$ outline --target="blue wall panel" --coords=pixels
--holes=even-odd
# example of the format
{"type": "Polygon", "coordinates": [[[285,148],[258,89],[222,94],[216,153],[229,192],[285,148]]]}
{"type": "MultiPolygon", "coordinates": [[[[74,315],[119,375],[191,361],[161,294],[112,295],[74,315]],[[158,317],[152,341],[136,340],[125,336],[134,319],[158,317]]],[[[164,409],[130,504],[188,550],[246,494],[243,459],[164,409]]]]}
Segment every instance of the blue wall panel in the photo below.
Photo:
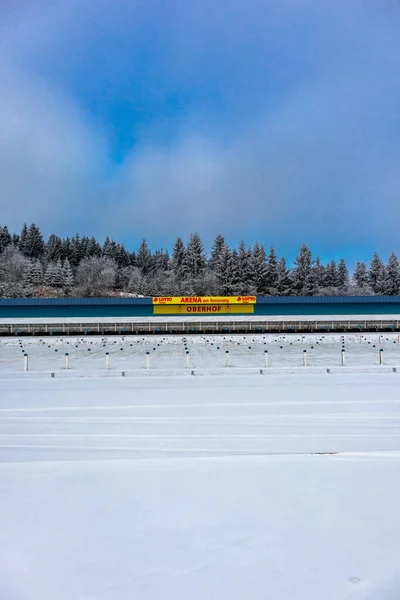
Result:
{"type": "MultiPolygon", "coordinates": [[[[0,318],[4,318],[89,317],[122,317],[153,316],[152,298],[77,298],[45,299],[29,298],[27,299],[0,299],[0,318]]],[[[400,315],[400,296],[378,297],[257,297],[254,315],[263,315],[372,315],[387,314],[400,315]]],[[[187,318],[195,319],[197,315],[191,315],[187,318]]],[[[167,315],[159,315],[158,318],[165,318],[167,315]]]]}

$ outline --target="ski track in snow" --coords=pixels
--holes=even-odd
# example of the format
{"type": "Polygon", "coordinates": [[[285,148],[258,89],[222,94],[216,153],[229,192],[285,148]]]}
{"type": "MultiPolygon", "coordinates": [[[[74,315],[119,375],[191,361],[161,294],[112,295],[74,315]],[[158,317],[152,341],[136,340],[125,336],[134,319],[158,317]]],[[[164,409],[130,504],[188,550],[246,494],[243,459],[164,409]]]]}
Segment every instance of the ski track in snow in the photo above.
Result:
{"type": "Polygon", "coordinates": [[[0,380],[0,462],[85,460],[92,459],[182,457],[261,454],[336,452],[400,452],[400,396],[396,374],[354,374],[318,375],[262,378],[248,377],[222,378],[191,378],[181,389],[177,380],[166,379],[164,387],[159,386],[159,380],[127,379],[29,379],[0,380]]]}
{"type": "Polygon", "coordinates": [[[7,600],[93,600],[203,600],[210,597],[220,600],[302,600],[375,599],[396,600],[400,597],[400,510],[400,374],[376,369],[378,347],[383,347],[386,364],[400,365],[400,347],[396,336],[345,336],[348,371],[340,367],[341,336],[311,336],[296,342],[289,336],[241,336],[241,347],[237,337],[187,338],[192,365],[199,369],[222,368],[228,348],[233,367],[263,366],[266,345],[271,363],[295,368],[293,372],[266,376],[234,374],[192,377],[176,375],[174,369],[186,369],[183,338],[146,338],[134,347],[132,339],[105,340],[86,338],[70,351],[71,371],[62,371],[66,341],[23,339],[23,349],[29,353],[32,372],[22,373],[21,339],[0,340],[0,598],[7,600]],[[304,370],[300,375],[303,348],[307,348],[310,363],[338,367],[331,375],[304,370]],[[151,351],[151,368],[157,376],[144,377],[144,351],[151,351]],[[104,377],[105,350],[111,355],[111,376],[104,377]],[[136,375],[122,378],[118,373],[137,367],[136,375]]]}

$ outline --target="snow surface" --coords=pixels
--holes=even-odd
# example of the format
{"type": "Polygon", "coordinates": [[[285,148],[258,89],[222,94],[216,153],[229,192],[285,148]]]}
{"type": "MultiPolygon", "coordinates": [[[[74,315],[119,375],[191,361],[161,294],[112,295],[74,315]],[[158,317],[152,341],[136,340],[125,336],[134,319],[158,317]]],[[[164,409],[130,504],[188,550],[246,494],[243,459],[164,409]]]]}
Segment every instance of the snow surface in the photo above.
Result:
{"type": "Polygon", "coordinates": [[[287,336],[229,337],[188,338],[191,359],[199,369],[223,364],[228,346],[234,364],[243,365],[249,374],[243,377],[235,366],[223,370],[225,376],[173,376],[175,370],[186,369],[183,338],[146,338],[131,348],[133,338],[100,340],[87,338],[71,351],[71,371],[62,371],[62,340],[21,340],[36,371],[22,373],[22,351],[17,338],[0,340],[0,600],[211,600],[338,600],[397,600],[400,596],[400,413],[399,374],[374,367],[380,342],[388,361],[398,364],[399,348],[396,336],[345,336],[346,354],[356,367],[372,370],[360,374],[338,366],[331,375],[297,367],[304,345],[310,352],[310,360],[326,365],[339,360],[341,336],[306,336],[305,340],[287,336]],[[264,361],[264,342],[276,363],[297,366],[283,374],[254,375],[247,365],[264,361]],[[144,377],[144,350],[151,347],[151,377],[144,377]],[[111,357],[111,376],[102,378],[106,348],[111,357]],[[138,365],[126,378],[120,376],[121,369],[138,365]],[[50,368],[57,372],[54,380],[47,375],[50,368]]]}
{"type": "Polygon", "coordinates": [[[123,370],[127,376],[138,376],[190,374],[193,369],[197,375],[214,373],[247,372],[259,373],[266,365],[265,350],[268,354],[268,369],[264,373],[273,372],[277,369],[303,369],[303,351],[306,350],[308,367],[323,370],[330,367],[341,370],[341,349],[344,341],[346,370],[367,370],[400,367],[400,336],[396,334],[351,334],[343,336],[336,334],[275,335],[271,334],[237,335],[150,336],[98,337],[94,336],[59,338],[0,338],[0,377],[23,374],[25,352],[29,357],[29,377],[52,372],[57,376],[120,376],[123,370]],[[69,356],[69,372],[64,369],[66,352],[69,356]],[[383,366],[379,364],[379,349],[383,350],[383,366]],[[110,369],[106,371],[106,352],[109,353],[110,369]],[[150,370],[146,369],[146,352],[149,352],[150,370]],[[229,370],[226,369],[227,350],[229,354],[229,370]]]}

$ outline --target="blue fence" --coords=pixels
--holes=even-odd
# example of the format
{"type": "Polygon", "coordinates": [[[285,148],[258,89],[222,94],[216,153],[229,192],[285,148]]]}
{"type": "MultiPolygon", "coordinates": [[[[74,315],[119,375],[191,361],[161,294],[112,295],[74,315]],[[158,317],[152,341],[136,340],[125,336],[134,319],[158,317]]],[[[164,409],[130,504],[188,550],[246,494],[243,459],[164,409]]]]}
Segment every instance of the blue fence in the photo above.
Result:
{"type": "MultiPolygon", "coordinates": [[[[26,299],[0,299],[0,318],[92,317],[102,317],[153,316],[152,298],[63,298],[59,299],[47,298],[28,298],[26,299]]],[[[400,315],[400,296],[375,296],[371,297],[357,296],[315,296],[311,297],[257,297],[254,314],[259,315],[347,315],[385,315],[389,314],[400,315]]],[[[165,318],[165,316],[160,316],[156,318],[165,318]]],[[[192,319],[197,317],[190,315],[192,319]]]]}

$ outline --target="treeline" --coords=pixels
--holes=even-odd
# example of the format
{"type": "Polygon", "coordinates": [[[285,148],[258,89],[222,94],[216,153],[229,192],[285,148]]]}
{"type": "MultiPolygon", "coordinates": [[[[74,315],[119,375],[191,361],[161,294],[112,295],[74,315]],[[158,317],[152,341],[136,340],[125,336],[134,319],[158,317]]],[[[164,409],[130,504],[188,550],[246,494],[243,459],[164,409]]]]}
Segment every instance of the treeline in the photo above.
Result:
{"type": "Polygon", "coordinates": [[[400,293],[400,267],[398,257],[392,252],[386,265],[376,252],[369,265],[359,261],[351,277],[343,258],[323,264],[318,256],[313,257],[307,245],[303,244],[291,267],[287,266],[285,257],[278,257],[272,246],[268,251],[257,241],[250,248],[242,241],[237,248],[230,248],[222,235],[217,235],[208,256],[198,233],[191,234],[186,244],[179,236],[174,243],[171,255],[164,249],[150,250],[144,239],[136,251],[131,251],[108,237],[101,245],[94,237],[78,236],[62,238],[52,233],[46,241],[37,225],[25,225],[19,234],[11,233],[7,226],[0,226],[0,297],[30,297],[129,295],[155,296],[160,295],[372,295],[396,295],[400,293]]]}

